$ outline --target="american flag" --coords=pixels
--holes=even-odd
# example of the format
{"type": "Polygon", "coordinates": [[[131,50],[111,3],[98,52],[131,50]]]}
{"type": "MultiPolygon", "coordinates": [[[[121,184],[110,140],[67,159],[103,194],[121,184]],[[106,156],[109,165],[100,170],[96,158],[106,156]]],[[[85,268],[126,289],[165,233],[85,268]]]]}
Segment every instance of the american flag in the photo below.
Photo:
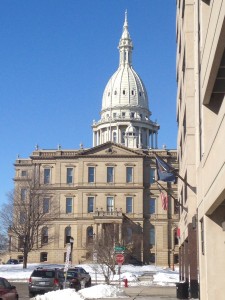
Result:
{"type": "Polygon", "coordinates": [[[168,210],[168,195],[164,193],[161,191],[160,193],[162,204],[163,211],[164,210],[168,210]]]}

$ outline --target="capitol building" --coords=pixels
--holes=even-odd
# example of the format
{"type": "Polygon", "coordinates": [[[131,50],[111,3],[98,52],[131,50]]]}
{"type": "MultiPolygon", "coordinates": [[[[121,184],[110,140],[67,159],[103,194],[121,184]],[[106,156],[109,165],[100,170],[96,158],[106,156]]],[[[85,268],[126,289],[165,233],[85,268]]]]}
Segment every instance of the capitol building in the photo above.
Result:
{"type": "MultiPolygon", "coordinates": [[[[93,140],[93,147],[85,148],[81,145],[80,149],[64,149],[60,146],[54,150],[39,149],[38,145],[28,158],[18,158],[15,162],[15,188],[22,197],[27,197],[27,178],[34,178],[38,185],[40,208],[50,215],[54,203],[60,208],[56,218],[39,230],[43,238],[37,241],[28,257],[28,262],[64,263],[66,255],[66,245],[68,238],[73,237],[72,262],[78,264],[92,261],[88,245],[93,242],[93,237],[101,237],[110,232],[116,236],[115,245],[122,245],[129,250],[125,251],[125,263],[140,262],[147,264],[153,263],[160,266],[173,267],[178,263],[178,246],[177,225],[179,218],[179,208],[176,204],[177,194],[177,183],[160,182],[162,188],[168,199],[167,207],[162,206],[161,193],[158,185],[155,181],[155,171],[156,167],[155,154],[161,157],[173,167],[177,169],[177,150],[158,149],[158,135],[160,127],[158,123],[151,120],[148,95],[143,81],[134,69],[132,60],[133,44],[128,28],[128,19],[126,13],[121,37],[118,44],[119,56],[119,66],[106,85],[103,94],[99,121],[92,122],[93,140]]],[[[23,260],[23,255],[20,246],[20,242],[12,234],[9,256],[23,260]]]]}

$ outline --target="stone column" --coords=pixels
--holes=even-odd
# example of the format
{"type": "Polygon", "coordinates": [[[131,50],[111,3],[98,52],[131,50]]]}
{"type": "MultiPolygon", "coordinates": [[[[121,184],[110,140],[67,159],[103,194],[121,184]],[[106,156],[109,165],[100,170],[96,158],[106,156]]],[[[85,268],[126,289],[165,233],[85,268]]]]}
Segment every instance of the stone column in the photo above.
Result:
{"type": "Polygon", "coordinates": [[[156,131],[155,136],[155,147],[157,150],[158,146],[158,133],[156,131]]]}
{"type": "Polygon", "coordinates": [[[138,148],[141,148],[142,147],[141,142],[141,127],[139,127],[139,135],[138,144],[138,148]]]}

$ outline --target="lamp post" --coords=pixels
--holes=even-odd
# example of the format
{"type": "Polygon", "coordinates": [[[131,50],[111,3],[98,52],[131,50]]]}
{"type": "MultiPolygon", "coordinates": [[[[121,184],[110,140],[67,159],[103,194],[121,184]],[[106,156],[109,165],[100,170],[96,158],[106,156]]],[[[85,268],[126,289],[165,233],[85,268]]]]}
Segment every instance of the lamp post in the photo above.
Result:
{"type": "MultiPolygon", "coordinates": [[[[97,253],[95,247],[95,241],[96,235],[97,234],[93,233],[93,243],[92,258],[94,263],[97,263],[97,253]]],[[[97,270],[95,265],[95,282],[97,286],[97,270]]]]}
{"type": "Polygon", "coordinates": [[[71,249],[70,258],[70,262],[72,266],[72,258],[73,248],[74,238],[72,237],[70,237],[70,243],[71,249]]]}

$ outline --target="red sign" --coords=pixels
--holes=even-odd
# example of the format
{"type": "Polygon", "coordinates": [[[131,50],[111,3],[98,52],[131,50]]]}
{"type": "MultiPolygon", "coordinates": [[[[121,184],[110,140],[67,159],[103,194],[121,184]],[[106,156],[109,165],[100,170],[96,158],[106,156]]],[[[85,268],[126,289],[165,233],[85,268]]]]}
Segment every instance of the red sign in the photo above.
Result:
{"type": "Polygon", "coordinates": [[[124,255],[122,254],[117,254],[116,257],[116,261],[118,264],[122,264],[124,261],[124,255]]]}

